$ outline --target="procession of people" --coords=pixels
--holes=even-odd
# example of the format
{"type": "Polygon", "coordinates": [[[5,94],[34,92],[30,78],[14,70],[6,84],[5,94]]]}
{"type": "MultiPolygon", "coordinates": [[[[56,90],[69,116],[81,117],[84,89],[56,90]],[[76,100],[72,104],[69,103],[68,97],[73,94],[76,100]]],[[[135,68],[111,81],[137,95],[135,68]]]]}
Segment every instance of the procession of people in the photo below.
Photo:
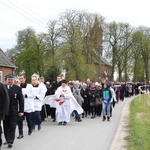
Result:
{"type": "Polygon", "coordinates": [[[26,121],[28,129],[28,136],[32,135],[36,128],[39,132],[42,128],[42,122],[49,117],[54,120],[52,121],[65,126],[71,121],[71,117],[74,117],[76,122],[82,122],[84,117],[90,117],[92,120],[96,117],[100,117],[102,122],[110,122],[112,115],[112,110],[119,101],[123,101],[125,96],[127,97],[139,94],[140,92],[138,87],[144,84],[136,83],[111,82],[103,78],[101,82],[91,82],[89,78],[84,82],[79,81],[77,80],[68,82],[59,75],[56,77],[56,81],[51,84],[49,82],[45,82],[44,77],[40,77],[36,74],[31,75],[31,83],[26,83],[26,77],[23,73],[19,77],[19,82],[15,82],[15,76],[11,74],[7,75],[4,84],[0,83],[0,121],[3,120],[3,127],[0,126],[0,148],[2,144],[2,130],[3,128],[5,140],[4,145],[6,145],[10,148],[13,147],[17,127],[19,135],[18,134],[17,139],[21,139],[24,138],[24,127],[23,122],[26,121]]]}

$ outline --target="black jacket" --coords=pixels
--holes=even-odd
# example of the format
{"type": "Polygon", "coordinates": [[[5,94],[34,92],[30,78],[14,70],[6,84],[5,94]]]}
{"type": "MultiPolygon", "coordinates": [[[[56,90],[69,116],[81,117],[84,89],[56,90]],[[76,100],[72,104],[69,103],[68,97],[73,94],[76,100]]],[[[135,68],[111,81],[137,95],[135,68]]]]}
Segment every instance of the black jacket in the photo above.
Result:
{"type": "Polygon", "coordinates": [[[9,110],[9,115],[18,115],[18,111],[19,113],[23,113],[24,111],[24,101],[22,93],[21,87],[17,86],[18,85],[14,85],[9,89],[8,90],[7,85],[5,85],[7,89],[9,96],[10,101],[9,110]]]}
{"type": "Polygon", "coordinates": [[[59,82],[56,81],[52,83],[52,88],[55,92],[57,89],[57,88],[61,86],[61,81],[59,82]]]}
{"type": "Polygon", "coordinates": [[[98,99],[99,95],[98,89],[94,88],[92,89],[91,87],[88,91],[88,96],[89,102],[94,102],[95,103],[97,97],[98,99]]]}
{"type": "Polygon", "coordinates": [[[87,95],[88,97],[88,92],[87,88],[85,89],[84,90],[82,87],[80,92],[82,97],[83,97],[84,101],[84,103],[88,104],[88,99],[87,95]]]}
{"type": "Polygon", "coordinates": [[[6,89],[3,85],[4,84],[0,83],[0,120],[4,120],[6,114],[7,115],[8,115],[9,105],[9,98],[8,93],[6,89]]]}

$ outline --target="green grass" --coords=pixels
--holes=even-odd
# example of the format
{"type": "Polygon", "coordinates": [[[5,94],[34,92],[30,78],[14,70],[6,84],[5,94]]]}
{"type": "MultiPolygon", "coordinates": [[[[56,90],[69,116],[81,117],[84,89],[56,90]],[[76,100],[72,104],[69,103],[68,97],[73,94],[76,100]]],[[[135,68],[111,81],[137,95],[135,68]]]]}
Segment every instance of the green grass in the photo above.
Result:
{"type": "Polygon", "coordinates": [[[130,150],[150,150],[150,95],[140,95],[131,102],[130,109],[129,127],[129,136],[125,139],[127,139],[127,149],[130,150]]]}

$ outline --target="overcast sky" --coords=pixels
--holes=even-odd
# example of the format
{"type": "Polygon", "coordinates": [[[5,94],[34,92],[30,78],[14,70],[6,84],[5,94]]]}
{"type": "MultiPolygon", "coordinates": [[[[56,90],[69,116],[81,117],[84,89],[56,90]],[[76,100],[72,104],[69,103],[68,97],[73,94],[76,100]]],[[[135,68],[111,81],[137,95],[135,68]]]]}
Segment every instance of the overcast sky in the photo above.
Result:
{"type": "Polygon", "coordinates": [[[54,19],[58,19],[61,12],[65,12],[66,9],[75,10],[87,10],[88,12],[101,14],[102,16],[106,18],[106,22],[116,21],[117,22],[125,22],[131,25],[136,27],[141,25],[145,26],[150,27],[150,21],[149,17],[150,13],[150,0],[0,0],[0,48],[4,51],[15,46],[16,44],[16,33],[20,30],[22,30],[28,27],[33,27],[37,33],[42,32],[46,32],[46,26],[49,20],[54,19]]]}

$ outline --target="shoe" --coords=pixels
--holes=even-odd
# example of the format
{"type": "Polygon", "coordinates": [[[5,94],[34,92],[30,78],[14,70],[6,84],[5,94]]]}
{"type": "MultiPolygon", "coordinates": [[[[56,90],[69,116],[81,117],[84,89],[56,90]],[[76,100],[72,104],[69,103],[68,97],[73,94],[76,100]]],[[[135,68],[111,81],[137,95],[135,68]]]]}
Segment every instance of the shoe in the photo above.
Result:
{"type": "Polygon", "coordinates": [[[28,135],[31,135],[32,133],[32,131],[30,131],[29,130],[28,135]]]}
{"type": "Polygon", "coordinates": [[[28,133],[28,135],[31,135],[32,134],[32,130],[33,129],[29,128],[28,133]]]}
{"type": "Polygon", "coordinates": [[[83,120],[79,119],[76,121],[80,122],[83,120]]]}
{"type": "Polygon", "coordinates": [[[62,125],[63,122],[59,122],[59,125],[62,125]]]}
{"type": "Polygon", "coordinates": [[[18,139],[20,139],[24,137],[24,136],[20,134],[17,138],[18,139]]]}
{"type": "Polygon", "coordinates": [[[8,148],[11,148],[13,145],[10,143],[8,143],[8,148]]]}
{"type": "Polygon", "coordinates": [[[32,131],[35,131],[35,127],[32,127],[32,131]]]}
{"type": "Polygon", "coordinates": [[[94,119],[95,118],[94,114],[91,118],[92,119],[94,119]]]}
{"type": "Polygon", "coordinates": [[[65,121],[64,120],[63,125],[67,125],[67,122],[65,121]]]}
{"type": "Polygon", "coordinates": [[[41,130],[41,125],[38,125],[38,130],[41,130]]]}
{"type": "Polygon", "coordinates": [[[57,120],[55,119],[54,118],[52,122],[55,122],[57,120]]]}
{"type": "Polygon", "coordinates": [[[101,121],[105,121],[106,119],[105,115],[104,117],[103,115],[103,120],[101,121]]]}
{"type": "Polygon", "coordinates": [[[8,144],[7,140],[5,143],[4,141],[4,145],[7,145],[8,144]]]}
{"type": "Polygon", "coordinates": [[[107,117],[107,121],[109,122],[110,121],[110,117],[107,117]]]}

